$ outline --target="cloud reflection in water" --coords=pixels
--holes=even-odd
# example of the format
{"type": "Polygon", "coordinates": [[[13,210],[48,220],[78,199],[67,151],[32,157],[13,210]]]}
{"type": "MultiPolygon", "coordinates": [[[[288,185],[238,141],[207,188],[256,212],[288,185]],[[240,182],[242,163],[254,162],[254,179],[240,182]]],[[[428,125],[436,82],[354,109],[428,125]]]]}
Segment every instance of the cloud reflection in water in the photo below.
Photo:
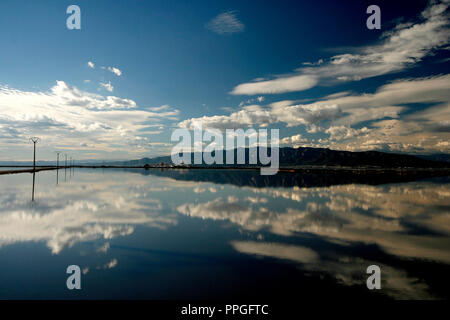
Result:
{"type": "MultiPolygon", "coordinates": [[[[137,226],[166,230],[170,237],[178,237],[170,231],[185,219],[190,219],[200,232],[207,222],[242,230],[240,239],[231,234],[225,242],[238,253],[297,265],[299,272],[326,274],[333,277],[338,284],[348,286],[365,285],[365,270],[370,263],[380,265],[383,275],[383,293],[395,298],[435,298],[426,281],[403,266],[399,267],[399,260],[411,265],[414,261],[450,265],[450,188],[447,180],[411,182],[373,186],[360,184],[336,185],[328,187],[263,187],[237,186],[199,181],[186,181],[165,177],[108,170],[106,175],[96,171],[82,170],[68,183],[63,183],[55,187],[51,171],[37,174],[36,202],[32,203],[24,195],[29,195],[30,175],[1,176],[0,189],[0,248],[17,243],[32,242],[44,242],[54,255],[77,244],[101,239],[109,241],[95,249],[95,254],[106,254],[116,237],[132,237],[137,226]],[[351,249],[358,246],[368,246],[363,252],[351,249]],[[375,247],[384,254],[371,254],[375,247]]],[[[112,269],[119,263],[115,257],[103,267],[112,269]]]]}

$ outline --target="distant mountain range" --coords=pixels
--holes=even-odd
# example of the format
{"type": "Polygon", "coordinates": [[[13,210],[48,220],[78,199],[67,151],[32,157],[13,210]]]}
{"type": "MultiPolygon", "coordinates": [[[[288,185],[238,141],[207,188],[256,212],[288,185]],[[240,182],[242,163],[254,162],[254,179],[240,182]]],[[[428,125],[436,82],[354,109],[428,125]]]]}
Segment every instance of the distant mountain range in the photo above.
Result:
{"type": "MultiPolygon", "coordinates": [[[[357,167],[365,166],[386,168],[401,167],[424,167],[441,168],[450,166],[450,156],[448,155],[425,156],[417,156],[401,154],[397,154],[374,151],[360,152],[340,151],[332,150],[325,148],[294,148],[287,147],[279,149],[280,167],[305,166],[305,165],[318,166],[334,166],[357,167]]],[[[162,156],[164,157],[146,158],[137,160],[109,162],[110,165],[137,166],[144,166],[145,164],[154,165],[163,163],[166,164],[172,164],[171,156],[162,156]]],[[[248,159],[249,149],[245,149],[246,160],[248,159]]],[[[193,163],[194,154],[190,153],[191,163],[193,163]]],[[[223,152],[223,158],[225,161],[225,152],[223,152]]],[[[236,150],[234,151],[236,164],[236,150]]]]}
{"type": "MultiPolygon", "coordinates": [[[[388,153],[375,151],[357,152],[331,150],[326,148],[294,148],[286,147],[279,150],[280,167],[310,166],[333,166],[356,167],[378,167],[385,168],[408,167],[435,168],[450,167],[450,155],[446,154],[424,155],[412,155],[388,153]]],[[[170,156],[162,156],[153,158],[144,158],[136,160],[120,161],[80,160],[75,162],[78,165],[101,165],[134,166],[155,165],[160,164],[171,165],[172,161],[170,156]]],[[[15,165],[32,166],[32,161],[21,162],[9,161],[0,161],[1,166],[15,165]]],[[[38,161],[36,165],[55,165],[57,161],[38,161]]],[[[246,160],[248,159],[249,149],[245,149],[246,160]]],[[[193,162],[194,153],[189,154],[192,164],[193,162]]],[[[235,161],[237,153],[234,149],[235,161]]],[[[60,161],[60,165],[64,165],[64,161],[60,161]]],[[[225,152],[223,152],[223,158],[225,161],[225,152]]],[[[248,164],[240,166],[253,166],[248,164]]]]}

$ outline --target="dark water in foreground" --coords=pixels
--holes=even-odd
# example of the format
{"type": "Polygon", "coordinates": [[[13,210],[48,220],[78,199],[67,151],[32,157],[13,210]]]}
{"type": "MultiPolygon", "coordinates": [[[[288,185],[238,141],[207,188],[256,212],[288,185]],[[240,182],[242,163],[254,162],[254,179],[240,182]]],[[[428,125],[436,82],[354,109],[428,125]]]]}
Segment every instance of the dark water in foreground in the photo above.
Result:
{"type": "Polygon", "coordinates": [[[240,298],[297,300],[301,298],[334,299],[353,298],[434,299],[449,298],[447,286],[450,276],[450,178],[440,178],[372,185],[355,183],[338,186],[333,180],[288,174],[262,180],[257,172],[226,171],[226,175],[203,171],[197,182],[192,171],[132,171],[82,169],[75,172],[60,170],[57,185],[56,170],[36,173],[35,202],[31,202],[32,174],[0,175],[0,299],[32,298],[59,299],[81,298],[96,299],[225,299],[240,298]],[[66,289],[66,267],[73,264],[79,265],[83,271],[81,291],[66,289]],[[381,267],[382,290],[369,291],[366,286],[366,268],[373,263],[381,267]]]}

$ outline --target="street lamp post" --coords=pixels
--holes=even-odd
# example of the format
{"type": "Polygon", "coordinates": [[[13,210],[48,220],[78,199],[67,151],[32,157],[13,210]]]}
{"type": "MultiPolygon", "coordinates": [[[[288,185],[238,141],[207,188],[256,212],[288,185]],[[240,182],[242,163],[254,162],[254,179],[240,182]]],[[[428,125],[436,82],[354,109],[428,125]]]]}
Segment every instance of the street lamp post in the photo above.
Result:
{"type": "Polygon", "coordinates": [[[59,157],[61,153],[61,152],[58,151],[56,152],[57,156],[57,169],[59,169],[59,157]]]}
{"type": "Polygon", "coordinates": [[[36,159],[36,143],[41,139],[38,137],[32,137],[31,136],[30,141],[32,141],[34,145],[33,163],[33,171],[35,171],[36,165],[35,163],[36,159]]]}

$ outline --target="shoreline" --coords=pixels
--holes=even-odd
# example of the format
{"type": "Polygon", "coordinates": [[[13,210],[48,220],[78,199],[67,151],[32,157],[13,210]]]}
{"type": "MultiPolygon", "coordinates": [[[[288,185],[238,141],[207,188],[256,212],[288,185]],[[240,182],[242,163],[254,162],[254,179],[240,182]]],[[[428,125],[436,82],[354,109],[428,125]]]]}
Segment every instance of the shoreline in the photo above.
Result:
{"type": "MultiPolygon", "coordinates": [[[[361,174],[369,173],[388,173],[405,174],[419,172],[435,172],[448,173],[450,176],[450,168],[429,168],[407,167],[392,168],[370,167],[353,167],[331,166],[311,166],[285,167],[280,167],[278,170],[279,173],[321,173],[344,172],[349,172],[361,174]]],[[[77,168],[81,169],[85,168],[92,169],[138,169],[149,170],[153,169],[174,170],[256,170],[260,170],[262,167],[226,167],[204,166],[137,166],[100,166],[78,165],[76,166],[58,167],[52,166],[36,166],[36,169],[30,168],[30,166],[0,166],[0,168],[26,168],[28,169],[8,170],[0,171],[0,175],[24,173],[30,173],[43,171],[58,170],[77,168]]]]}

